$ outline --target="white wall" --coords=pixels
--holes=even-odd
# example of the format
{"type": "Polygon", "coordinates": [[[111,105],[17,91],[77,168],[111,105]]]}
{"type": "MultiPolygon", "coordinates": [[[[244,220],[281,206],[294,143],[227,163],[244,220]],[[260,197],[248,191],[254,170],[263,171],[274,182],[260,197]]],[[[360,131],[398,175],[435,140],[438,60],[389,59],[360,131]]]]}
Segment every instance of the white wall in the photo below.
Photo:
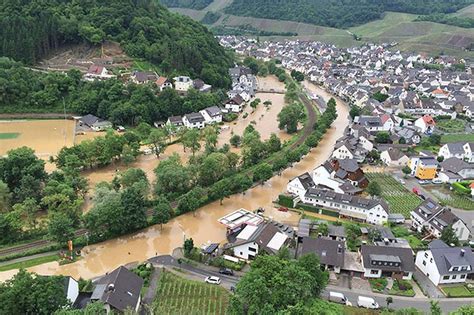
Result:
{"type": "Polygon", "coordinates": [[[67,299],[72,303],[74,303],[76,300],[79,294],[79,289],[78,282],[71,277],[69,277],[69,281],[67,295],[67,299]]]}
{"type": "Polygon", "coordinates": [[[247,260],[249,260],[249,258],[253,257],[258,254],[259,247],[258,244],[254,243],[246,243],[248,244],[244,244],[234,247],[233,249],[235,258],[236,257],[241,258],[247,260]],[[250,250],[251,248],[256,249],[256,251],[252,251],[250,250]]]}
{"type": "Polygon", "coordinates": [[[452,227],[454,230],[456,234],[456,235],[460,241],[466,241],[469,239],[470,233],[470,232],[467,226],[460,220],[457,221],[457,222],[452,225],[452,227]]]}
{"type": "Polygon", "coordinates": [[[364,277],[369,278],[380,278],[382,274],[382,271],[380,269],[376,269],[364,268],[364,277]],[[373,274],[372,275],[371,270],[376,270],[377,272],[377,274],[373,274]]]}

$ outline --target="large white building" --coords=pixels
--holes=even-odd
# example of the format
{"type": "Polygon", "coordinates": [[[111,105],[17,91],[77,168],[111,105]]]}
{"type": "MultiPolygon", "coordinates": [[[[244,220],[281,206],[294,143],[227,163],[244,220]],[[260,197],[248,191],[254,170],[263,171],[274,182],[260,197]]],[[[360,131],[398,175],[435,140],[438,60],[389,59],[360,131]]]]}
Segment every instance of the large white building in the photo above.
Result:
{"type": "Polygon", "coordinates": [[[180,76],[173,78],[175,87],[175,90],[180,92],[184,92],[188,91],[192,86],[193,88],[193,81],[190,77],[186,76],[180,76]]]}
{"type": "Polygon", "coordinates": [[[342,216],[353,218],[373,224],[382,225],[388,221],[388,215],[389,211],[388,206],[383,200],[368,199],[346,194],[342,194],[320,189],[310,188],[304,196],[303,202],[310,205],[327,209],[336,210],[342,216]]]}
{"type": "Polygon", "coordinates": [[[307,190],[310,188],[315,186],[315,184],[308,172],[296,177],[289,181],[287,185],[287,192],[294,195],[298,196],[301,200],[303,200],[307,190]]]}
{"type": "Polygon", "coordinates": [[[448,143],[443,145],[438,152],[438,156],[443,156],[445,160],[454,157],[463,160],[468,163],[474,163],[474,142],[457,142],[453,143],[448,143]]]}
{"type": "Polygon", "coordinates": [[[450,247],[440,240],[435,240],[430,243],[427,250],[417,252],[415,264],[435,285],[459,283],[464,283],[469,275],[473,273],[474,263],[474,255],[469,247],[450,247]]]}

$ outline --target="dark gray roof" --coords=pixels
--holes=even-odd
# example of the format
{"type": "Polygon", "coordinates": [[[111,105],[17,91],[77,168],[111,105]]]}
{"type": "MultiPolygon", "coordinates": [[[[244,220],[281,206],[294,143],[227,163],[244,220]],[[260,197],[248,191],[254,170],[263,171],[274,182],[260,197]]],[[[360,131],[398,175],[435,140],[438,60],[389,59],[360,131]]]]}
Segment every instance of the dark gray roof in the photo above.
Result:
{"type": "Polygon", "coordinates": [[[345,237],[346,237],[345,229],[344,226],[329,225],[328,228],[328,236],[345,237]]]}
{"type": "Polygon", "coordinates": [[[344,257],[345,253],[344,242],[321,238],[313,239],[314,238],[304,237],[302,245],[302,255],[310,253],[315,253],[319,257],[321,264],[334,266],[341,267],[344,265],[344,257]]]}
{"type": "Polygon", "coordinates": [[[369,199],[364,198],[356,196],[351,196],[346,194],[342,194],[331,191],[314,188],[309,188],[304,197],[315,198],[332,202],[336,202],[342,204],[349,204],[361,208],[367,209],[371,209],[380,204],[388,214],[389,211],[388,206],[383,200],[369,199]]]}
{"type": "Polygon", "coordinates": [[[309,219],[301,219],[298,226],[298,231],[297,235],[300,237],[307,237],[309,236],[310,228],[312,221],[309,219]]]}
{"type": "Polygon", "coordinates": [[[209,245],[203,250],[203,253],[207,254],[211,254],[218,249],[219,245],[219,243],[213,243],[209,245]]]}
{"type": "Polygon", "coordinates": [[[387,149],[387,151],[389,156],[392,161],[397,161],[404,156],[406,156],[406,154],[397,148],[396,148],[391,147],[387,149]]]}
{"type": "Polygon", "coordinates": [[[144,280],[123,266],[121,266],[98,280],[96,284],[96,287],[92,295],[91,299],[99,299],[103,302],[120,311],[123,311],[129,308],[135,309],[136,306],[140,297],[140,292],[143,286],[144,280]]]}
{"type": "Polygon", "coordinates": [[[446,144],[451,154],[462,154],[464,153],[463,144],[464,146],[465,142],[454,142],[452,143],[448,143],[446,144]]]}
{"type": "Polygon", "coordinates": [[[99,118],[93,115],[89,114],[87,114],[79,119],[81,122],[88,126],[91,126],[100,120],[99,118]]]}
{"type": "Polygon", "coordinates": [[[303,186],[306,190],[310,188],[315,186],[315,184],[313,180],[309,174],[310,173],[306,172],[299,176],[298,177],[299,180],[303,186]]]}
{"type": "Polygon", "coordinates": [[[474,168],[474,166],[473,166],[462,160],[455,157],[452,157],[447,159],[440,163],[441,166],[443,170],[452,172],[453,173],[458,173],[463,170],[465,169],[469,169],[474,168]]]}
{"type": "Polygon", "coordinates": [[[185,116],[190,123],[195,123],[204,122],[205,120],[205,119],[201,113],[189,113],[191,114],[186,114],[185,116]]]}
{"type": "Polygon", "coordinates": [[[398,271],[411,272],[415,271],[415,267],[413,253],[410,248],[387,246],[381,246],[361,245],[361,252],[363,260],[363,264],[365,268],[374,269],[380,269],[386,271],[398,271]],[[401,264],[400,266],[380,265],[375,265],[371,264],[371,260],[385,261],[390,262],[394,262],[397,258],[401,264]]]}
{"type": "Polygon", "coordinates": [[[171,123],[175,125],[183,125],[182,117],[180,116],[171,116],[173,117],[169,117],[168,119],[170,122],[171,123]]]}
{"type": "Polygon", "coordinates": [[[379,127],[383,126],[383,124],[380,117],[378,116],[359,116],[356,122],[356,123],[360,123],[359,124],[370,128],[371,127],[379,127]]]}
{"type": "Polygon", "coordinates": [[[442,206],[441,206],[436,202],[429,198],[426,198],[418,207],[414,209],[414,211],[417,215],[421,217],[427,221],[431,219],[435,214],[441,210],[442,206]]]}
{"type": "Polygon", "coordinates": [[[467,273],[471,273],[474,268],[474,255],[470,247],[450,247],[440,240],[436,240],[429,244],[429,248],[433,256],[434,261],[440,274],[441,275],[452,274],[467,273]],[[471,271],[448,271],[453,266],[471,266],[471,271]]]}
{"type": "Polygon", "coordinates": [[[338,161],[339,163],[339,167],[348,172],[354,172],[358,170],[359,168],[359,166],[356,159],[340,159],[338,161]]]}
{"type": "Polygon", "coordinates": [[[222,113],[221,109],[217,106],[213,106],[205,109],[205,110],[209,115],[211,117],[215,117],[221,115],[222,113]]]}

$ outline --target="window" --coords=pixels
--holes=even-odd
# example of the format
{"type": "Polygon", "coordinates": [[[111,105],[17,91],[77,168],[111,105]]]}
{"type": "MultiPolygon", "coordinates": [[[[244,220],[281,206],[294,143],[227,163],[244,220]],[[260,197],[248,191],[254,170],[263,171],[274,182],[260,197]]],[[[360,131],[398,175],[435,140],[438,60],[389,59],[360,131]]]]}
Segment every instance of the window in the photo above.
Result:
{"type": "Polygon", "coordinates": [[[468,268],[467,266],[462,266],[461,269],[461,271],[465,271],[469,269],[468,268]]]}
{"type": "Polygon", "coordinates": [[[453,267],[452,270],[454,271],[458,271],[458,267],[453,267]]]}
{"type": "Polygon", "coordinates": [[[430,263],[434,262],[433,261],[433,258],[430,258],[430,263]]]}
{"type": "Polygon", "coordinates": [[[426,251],[424,255],[426,259],[427,257],[428,259],[428,253],[426,251]]]}
{"type": "Polygon", "coordinates": [[[453,275],[452,278],[454,281],[457,277],[457,275],[453,275]]]}
{"type": "Polygon", "coordinates": [[[449,280],[450,276],[448,275],[444,276],[443,275],[443,280],[449,280]]]}
{"type": "Polygon", "coordinates": [[[380,272],[377,270],[373,270],[375,269],[371,270],[371,274],[374,275],[378,274],[380,272]]]}
{"type": "Polygon", "coordinates": [[[466,277],[465,273],[464,275],[463,273],[461,276],[460,274],[460,279],[465,279],[466,277]]]}
{"type": "Polygon", "coordinates": [[[424,259],[423,262],[422,262],[425,267],[426,265],[426,261],[424,259]]]}

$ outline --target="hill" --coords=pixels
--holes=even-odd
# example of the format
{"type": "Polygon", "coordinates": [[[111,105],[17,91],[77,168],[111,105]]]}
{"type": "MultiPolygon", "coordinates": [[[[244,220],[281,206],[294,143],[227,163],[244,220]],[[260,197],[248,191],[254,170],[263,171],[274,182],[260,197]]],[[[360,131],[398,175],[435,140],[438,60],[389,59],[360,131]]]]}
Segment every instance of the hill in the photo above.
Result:
{"type": "Polygon", "coordinates": [[[382,18],[383,14],[388,11],[426,15],[438,13],[452,13],[469,5],[474,3],[474,0],[453,0],[449,1],[441,0],[426,0],[422,1],[404,0],[364,0],[360,1],[344,0],[298,0],[286,1],[264,0],[234,0],[225,10],[227,14],[264,18],[295,21],[309,23],[324,26],[343,28],[360,25],[374,20],[382,18]]]}
{"type": "Polygon", "coordinates": [[[211,3],[214,1],[212,0],[160,0],[160,2],[164,5],[168,7],[178,7],[183,8],[198,9],[196,10],[202,9],[206,7],[211,3]]]}
{"type": "Polygon", "coordinates": [[[217,42],[210,31],[201,24],[181,15],[171,13],[155,0],[92,0],[86,1],[64,0],[27,0],[18,5],[18,0],[3,0],[0,5],[0,37],[2,41],[0,48],[0,56],[6,56],[28,64],[33,64],[65,45],[85,42],[94,45],[98,45],[107,39],[118,42],[129,56],[143,58],[158,66],[165,73],[173,72],[198,77],[215,86],[226,86],[230,83],[227,70],[232,63],[232,59],[217,42]]]}

